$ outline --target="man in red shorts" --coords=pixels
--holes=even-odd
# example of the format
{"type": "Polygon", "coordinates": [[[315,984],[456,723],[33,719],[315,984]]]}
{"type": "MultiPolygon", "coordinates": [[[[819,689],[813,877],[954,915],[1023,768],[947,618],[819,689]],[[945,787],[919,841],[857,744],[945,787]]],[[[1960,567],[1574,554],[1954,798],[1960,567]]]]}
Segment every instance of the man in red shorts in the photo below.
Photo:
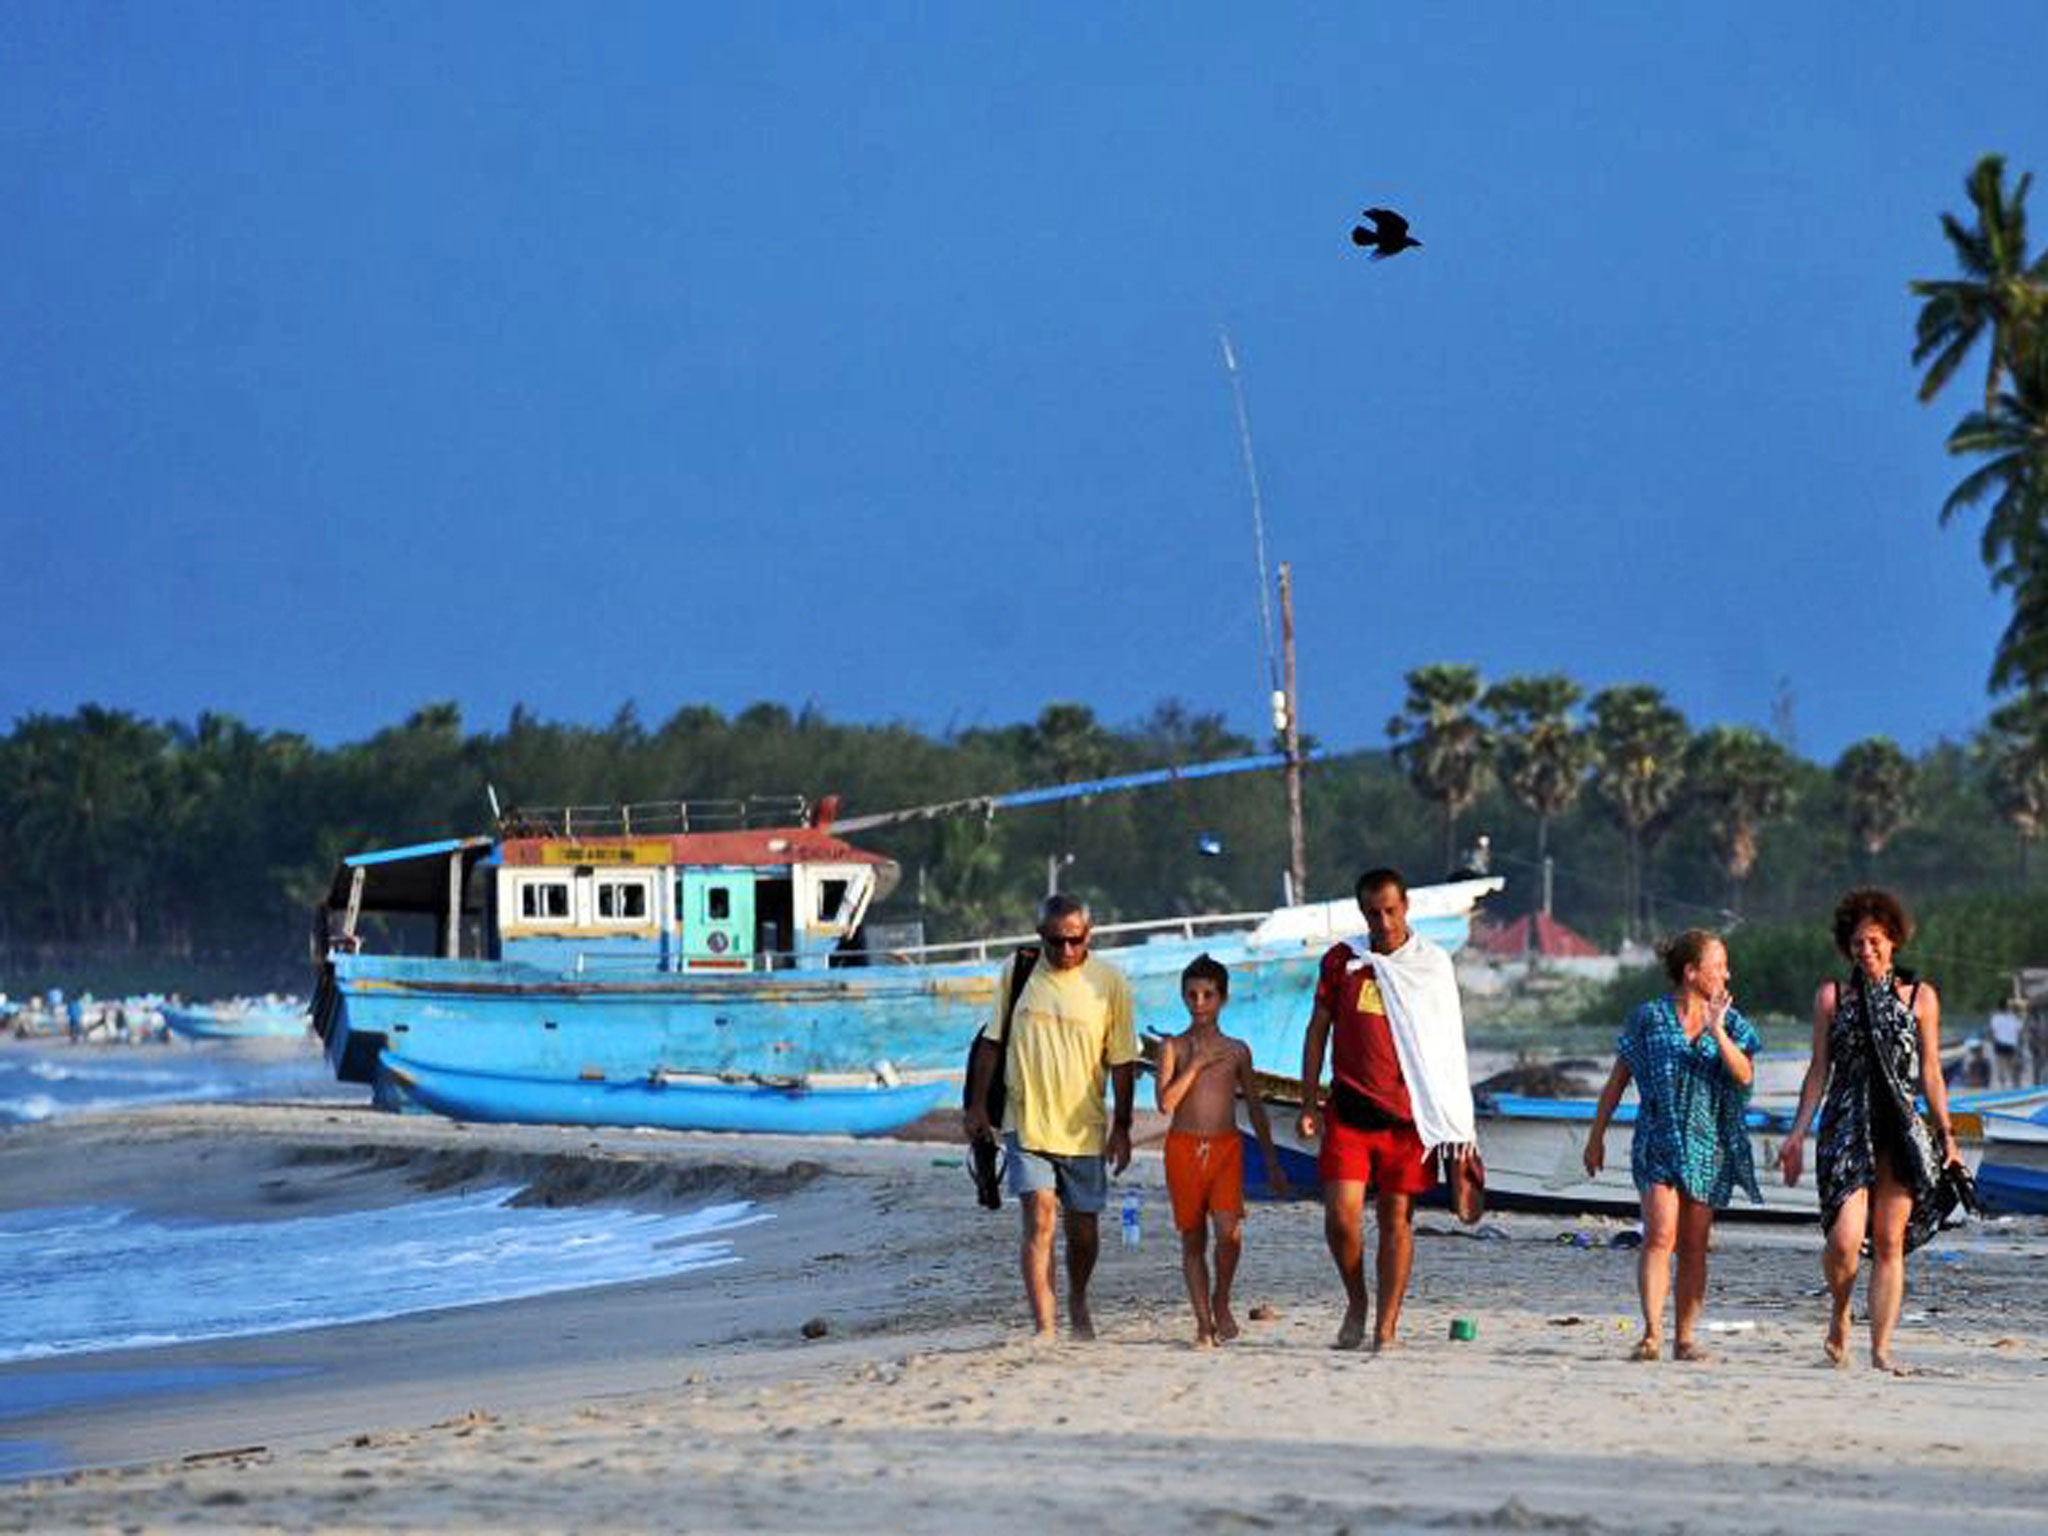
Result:
{"type": "Polygon", "coordinates": [[[1412,1201],[1435,1185],[1432,1159],[1418,1128],[1410,1091],[1374,959],[1424,943],[1408,928],[1406,883],[1394,869],[1374,869],[1361,876],[1355,893],[1367,923],[1369,948],[1349,941],[1335,944],[1323,957],[1304,1049],[1299,1130],[1305,1141],[1321,1136],[1319,1169],[1324,1191],[1326,1239],[1346,1290],[1348,1306],[1334,1347],[1357,1350],[1364,1342],[1369,1300],[1363,1267],[1363,1215],[1366,1190],[1375,1194],[1378,1232],[1376,1275],[1379,1299],[1373,1332],[1374,1352],[1393,1345],[1413,1259],[1412,1201]],[[1320,1103],[1326,1043],[1333,1048],[1329,1103],[1320,1103]]]}

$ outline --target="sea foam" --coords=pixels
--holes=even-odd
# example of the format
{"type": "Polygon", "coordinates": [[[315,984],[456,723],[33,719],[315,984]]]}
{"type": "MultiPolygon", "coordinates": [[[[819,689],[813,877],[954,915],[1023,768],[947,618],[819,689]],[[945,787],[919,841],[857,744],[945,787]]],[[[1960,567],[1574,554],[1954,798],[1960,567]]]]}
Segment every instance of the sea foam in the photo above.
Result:
{"type": "Polygon", "coordinates": [[[769,1218],[747,1202],[722,1203],[684,1214],[639,1212],[603,1206],[557,1208],[511,1205],[516,1188],[506,1187],[367,1210],[260,1222],[169,1222],[111,1206],[48,1207],[0,1213],[0,1272],[8,1278],[8,1305],[0,1310],[0,1362],[332,1325],[673,1275],[736,1261],[729,1242],[714,1236],[769,1218]]]}

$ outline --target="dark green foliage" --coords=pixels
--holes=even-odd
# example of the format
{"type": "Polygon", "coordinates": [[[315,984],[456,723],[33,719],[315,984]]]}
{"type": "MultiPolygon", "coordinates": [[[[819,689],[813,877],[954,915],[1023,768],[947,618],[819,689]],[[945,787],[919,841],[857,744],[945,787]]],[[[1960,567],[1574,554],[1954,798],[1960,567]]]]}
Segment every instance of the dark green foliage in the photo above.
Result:
{"type": "MultiPolygon", "coordinates": [[[[1113,728],[1079,705],[1051,705],[1033,722],[934,738],[902,724],[847,725],[766,702],[728,716],[694,705],[651,727],[628,705],[601,727],[547,722],[517,708],[499,731],[467,731],[455,704],[430,704],[368,739],[329,749],[215,714],[168,726],[90,705],[70,717],[26,716],[0,742],[0,989],[20,992],[40,980],[112,990],[115,976],[239,977],[246,986],[305,983],[311,918],[343,853],[489,829],[487,783],[508,807],[837,793],[848,816],[1085,777],[1248,754],[1260,745],[1229,731],[1218,717],[1169,700],[1135,723],[1113,728]]],[[[1278,901],[1287,854],[1285,793],[1278,773],[1203,780],[999,816],[895,827],[858,839],[899,860],[904,880],[876,917],[922,921],[933,941],[1026,931],[1049,875],[1096,906],[1099,922],[1266,909],[1278,901]]],[[[1731,924],[1725,854],[1712,807],[1681,793],[1650,811],[1663,835],[1642,843],[1641,903],[1651,934],[1697,924],[1734,928],[1738,960],[1773,997],[1810,986],[1831,903],[1864,873],[1843,782],[1823,767],[1789,758],[1790,811],[1770,818],[1742,892],[1746,924],[1731,924]],[[1791,959],[1773,960],[1769,936],[1783,926],[1791,959]]],[[[1911,819],[1884,847],[1880,877],[1935,915],[1950,898],[2028,889],[2018,840],[2040,830],[2009,803],[2012,754],[2036,750],[2034,732],[2014,714],[1978,746],[1940,745],[1913,762],[1911,819]]],[[[1360,868],[1390,862],[1422,884],[1446,875],[1440,811],[1384,751],[1313,765],[1305,781],[1311,899],[1344,898],[1360,868]]],[[[1628,910],[1626,827],[1600,795],[1581,795],[1546,819],[1559,918],[1608,947],[1621,939],[1628,910]]],[[[1532,908],[1540,893],[1539,812],[1490,781],[1463,815],[1466,826],[1488,833],[1508,890],[1492,907],[1503,918],[1532,908]]],[[[2023,902],[1999,898],[1994,951],[1979,956],[1968,933],[1931,928],[1960,958],[1926,958],[1946,983],[1970,973],[1973,998],[2007,957],[2048,959],[2048,936],[2016,924],[2023,902]]],[[[1683,749],[1683,722],[1659,751],[1683,749]]]]}

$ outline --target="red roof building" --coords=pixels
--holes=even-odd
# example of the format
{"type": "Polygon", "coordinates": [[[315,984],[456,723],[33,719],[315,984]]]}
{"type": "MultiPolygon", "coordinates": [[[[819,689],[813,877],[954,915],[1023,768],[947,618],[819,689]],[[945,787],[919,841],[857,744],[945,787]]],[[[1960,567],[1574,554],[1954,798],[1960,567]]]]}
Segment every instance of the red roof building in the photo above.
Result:
{"type": "Polygon", "coordinates": [[[1555,958],[1591,958],[1601,954],[1596,945],[1546,913],[1532,913],[1504,924],[1475,928],[1472,944],[1482,952],[1496,958],[1514,958],[1532,954],[1555,958]]]}

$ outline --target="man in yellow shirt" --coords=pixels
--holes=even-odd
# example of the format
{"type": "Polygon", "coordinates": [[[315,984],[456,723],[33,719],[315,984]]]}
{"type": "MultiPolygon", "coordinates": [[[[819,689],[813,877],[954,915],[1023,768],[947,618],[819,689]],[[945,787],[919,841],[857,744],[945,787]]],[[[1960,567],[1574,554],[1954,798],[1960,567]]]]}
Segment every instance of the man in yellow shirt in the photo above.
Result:
{"type": "MultiPolygon", "coordinates": [[[[1001,1125],[1011,1191],[1019,1200],[1022,1217],[1021,1270],[1036,1329],[1041,1339],[1055,1338],[1054,1233],[1056,1211],[1063,1215],[1069,1288],[1069,1319],[1075,1338],[1095,1336],[1085,1291],[1099,1252],[1099,1214],[1107,1200],[1107,1166],[1120,1175],[1130,1163],[1135,1064],[1139,1057],[1129,982],[1115,967],[1090,955],[1091,918],[1084,903],[1054,894],[1041,907],[1039,933],[1044,947],[1019,996],[1007,1030],[1007,1089],[1001,1125]],[[1104,1115],[1105,1084],[1114,1084],[1114,1119],[1104,1115]]],[[[991,1131],[983,1105],[995,1057],[979,1052],[964,1125],[970,1141],[991,1131]]],[[[1004,1040],[1003,1017],[1018,956],[1011,957],[998,980],[992,1016],[982,1032],[992,1043],[1004,1040]]]]}

